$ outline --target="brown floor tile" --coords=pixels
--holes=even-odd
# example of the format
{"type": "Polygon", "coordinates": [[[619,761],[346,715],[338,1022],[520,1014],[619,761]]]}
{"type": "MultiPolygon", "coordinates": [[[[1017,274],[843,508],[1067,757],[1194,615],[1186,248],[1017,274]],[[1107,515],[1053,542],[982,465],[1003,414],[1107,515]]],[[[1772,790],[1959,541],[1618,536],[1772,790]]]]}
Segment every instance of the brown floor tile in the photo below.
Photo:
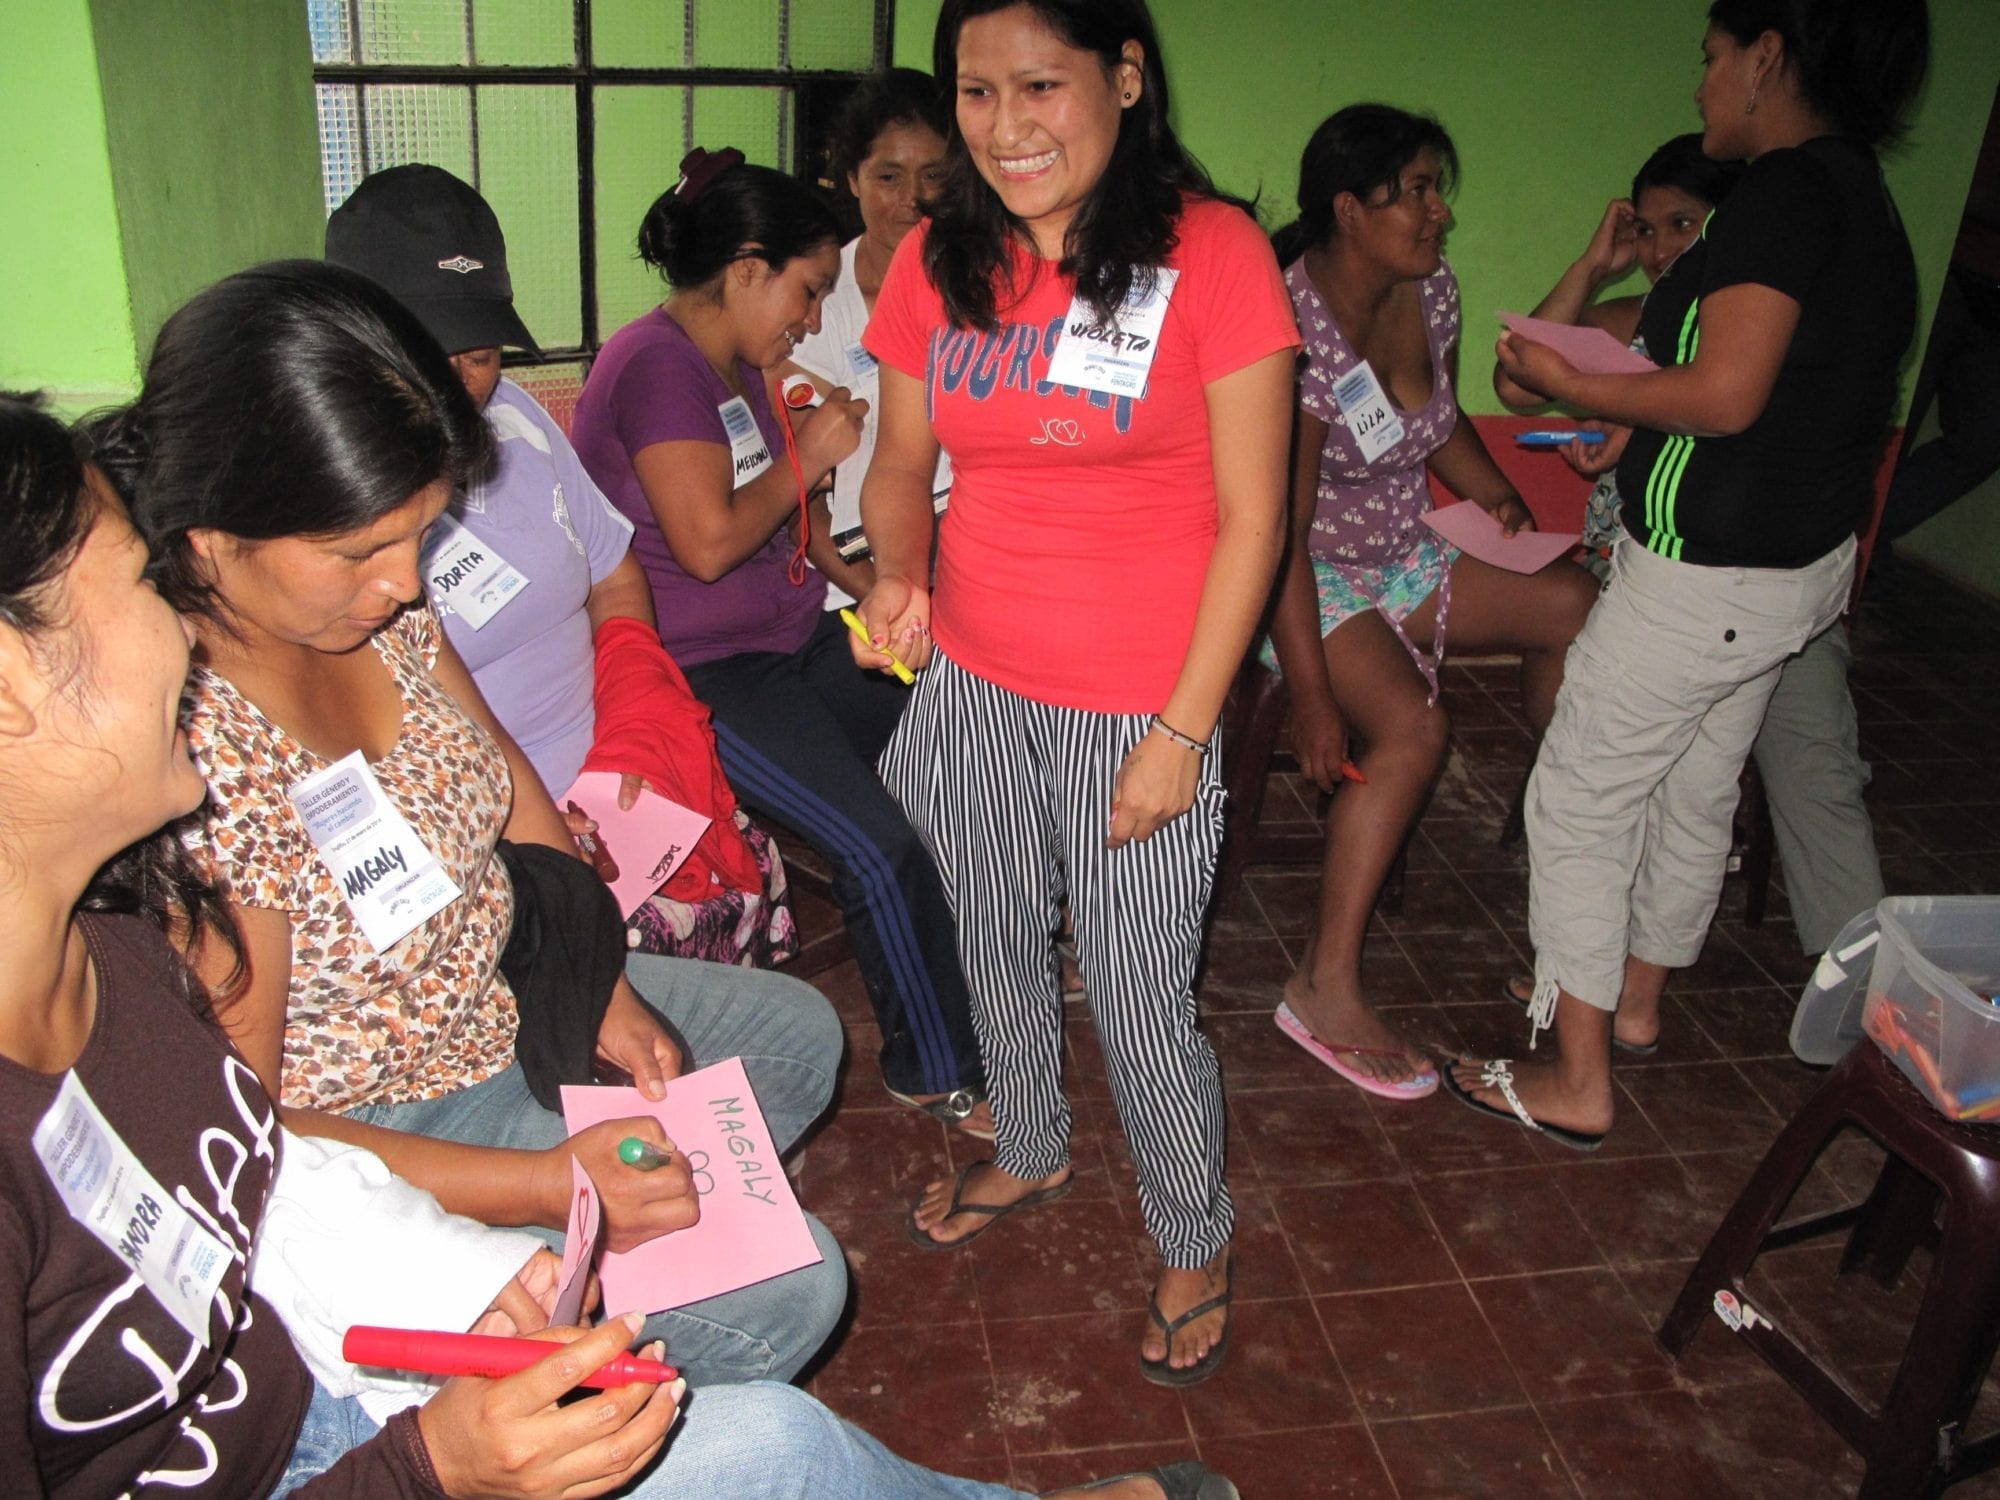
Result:
{"type": "Polygon", "coordinates": [[[1676,971],[1671,980],[1672,993],[1683,998],[1695,991],[1754,988],[1773,984],[1773,978],[1736,942],[1728,929],[1719,924],[1712,928],[1702,951],[1695,964],[1676,971]]]}
{"type": "Polygon", "coordinates": [[[1705,1157],[1655,1157],[1621,1161],[1582,1162],[1562,1169],[1558,1180],[1565,1197],[1611,1265],[1699,1256],[1743,1179],[1736,1160],[1719,1161],[1705,1157]]]}
{"type": "Polygon", "coordinates": [[[1407,1171],[1413,1176],[1529,1165],[1538,1159],[1525,1131],[1484,1117],[1463,1106],[1441,1089],[1428,1099],[1414,1102],[1370,1099],[1370,1106],[1407,1171]]]}
{"type": "Polygon", "coordinates": [[[845,1111],[822,1127],[798,1155],[804,1207],[813,1212],[877,1213],[915,1200],[928,1182],[950,1170],[945,1126],[911,1109],[887,1111],[845,1111]]]}
{"type": "Polygon", "coordinates": [[[1506,930],[1525,929],[1528,921],[1528,877],[1524,869],[1468,871],[1461,877],[1476,897],[1485,915],[1506,930]]]}
{"type": "Polygon", "coordinates": [[[996,1382],[993,1426],[1016,1454],[1119,1444],[1176,1443],[1189,1432],[1179,1392],[1146,1383],[1137,1365],[1143,1313],[1082,1314],[1025,1321],[989,1320],[986,1324],[996,1382]]]}
{"type": "Polygon", "coordinates": [[[1198,1458],[1193,1439],[1183,1436],[1173,1441],[1084,1448],[1056,1452],[1016,1453],[1012,1465],[1012,1485],[1036,1494],[1198,1458]]]}
{"type": "Polygon", "coordinates": [[[1204,1439],[1200,1446],[1204,1461],[1233,1480],[1246,1500],[1388,1500],[1398,1494],[1384,1469],[1367,1430],[1359,1425],[1250,1436],[1204,1439]]]}
{"type": "Polygon", "coordinates": [[[1494,931],[1490,923],[1484,923],[1460,932],[1413,935],[1403,940],[1403,949],[1437,1000],[1447,1004],[1486,1003],[1503,1000],[1502,987],[1514,975],[1528,972],[1509,944],[1494,931]]]}
{"type": "Polygon", "coordinates": [[[1530,1409],[1510,1409],[1374,1424],[1372,1431],[1403,1500],[1463,1500],[1474,1495],[1486,1500],[1539,1500],[1576,1494],[1566,1469],[1539,1417],[1530,1409]]]}
{"type": "MultiPolygon", "coordinates": [[[[1232,1241],[1235,1257],[1234,1295],[1237,1302],[1301,1297],[1309,1292],[1285,1228],[1277,1216],[1272,1195],[1262,1188],[1231,1188],[1237,1222],[1232,1241]]],[[[1133,1213],[1127,1222],[1135,1235],[1135,1251],[1142,1269],[1151,1278],[1158,1264],[1157,1252],[1133,1213]]]]}
{"type": "Polygon", "coordinates": [[[1398,1417],[1415,1417],[1527,1405],[1527,1398],[1501,1347],[1489,1334],[1467,1287],[1456,1284],[1316,1298],[1321,1317],[1362,1412],[1372,1422],[1398,1417]]]}
{"type": "Polygon", "coordinates": [[[1705,1412],[1692,1395],[1680,1392],[1649,1393],[1544,1405],[1538,1409],[1585,1500],[1662,1500],[1666,1497],[1710,1498],[1731,1493],[1731,1476],[1713,1453],[1718,1440],[1705,1412]]]}
{"type": "Polygon", "coordinates": [[[981,1324],[939,1324],[857,1331],[849,1335],[834,1358],[813,1380],[813,1393],[832,1410],[892,1445],[897,1453],[914,1462],[951,1473],[958,1459],[1006,1456],[1004,1425],[996,1420],[1006,1387],[996,1383],[987,1358],[986,1339],[981,1324]]]}
{"type": "Polygon", "coordinates": [[[1251,1090],[1310,1088],[1322,1085],[1329,1075],[1325,1067],[1275,1026],[1274,1005],[1256,1011],[1204,1016],[1200,1026],[1215,1050],[1222,1067],[1225,1088],[1230,1098],[1251,1090]]]}
{"type": "Polygon", "coordinates": [[[1762,1152],[1783,1122],[1759,1094],[1728,1062],[1718,1062],[1629,1070],[1620,1081],[1627,1094],[1674,1151],[1684,1153],[1747,1148],[1762,1152]]]}
{"type": "Polygon", "coordinates": [[[1538,1403],[1595,1395],[1663,1389],[1674,1384],[1671,1364],[1656,1346],[1642,1314],[1619,1277],[1608,1269],[1585,1269],[1475,1282],[1471,1290],[1514,1368],[1538,1403]]]}
{"type": "MultiPolygon", "coordinates": [[[[1672,1365],[1677,1385],[1696,1390],[1774,1382],[1779,1379],[1765,1362],[1717,1318],[1705,1317],[1687,1350],[1672,1365]]],[[[1693,1259],[1624,1266],[1617,1272],[1631,1294],[1650,1335],[1655,1335],[1684,1288],[1694,1265],[1693,1259]]],[[[1749,1285],[1755,1295],[1766,1283],[1754,1270],[1749,1285]]]]}
{"type": "Polygon", "coordinates": [[[813,977],[809,982],[825,996],[845,1023],[873,1026],[875,1021],[874,1012],[866,988],[861,979],[858,964],[851,959],[813,977]]]}
{"type": "Polygon", "coordinates": [[[1819,1418],[1796,1392],[1778,1383],[1699,1392],[1696,1398],[1717,1441],[1713,1453],[1730,1481],[1730,1493],[1749,1499],[1757,1497],[1853,1494],[1863,1477],[1864,1464],[1832,1428],[1819,1418]]]}
{"type": "Polygon", "coordinates": [[[928,1253],[908,1240],[906,1209],[875,1212],[827,1212],[821,1217],[843,1246],[850,1267],[855,1331],[933,1324],[976,1322],[981,1315],[969,1253],[928,1253]]]}
{"type": "Polygon", "coordinates": [[[1112,1202],[1063,1200],[997,1226],[967,1250],[986,1319],[1014,1319],[1091,1312],[1141,1311],[1145,1305],[1150,1281],[1132,1251],[1132,1237],[1119,1205],[1112,1202]]]}
{"type": "Polygon", "coordinates": [[[1731,939],[1760,965],[1777,985],[1795,995],[1812,976],[1820,954],[1816,952],[1809,955],[1803,952],[1797,930],[1790,921],[1768,918],[1759,926],[1753,928],[1732,921],[1719,924],[1731,939]]]}
{"type": "Polygon", "coordinates": [[[1223,1368],[1186,1398],[1189,1421],[1198,1439],[1334,1425],[1358,1420],[1357,1408],[1309,1299],[1237,1303],[1232,1306],[1229,1348],[1223,1368]]]}
{"type": "Polygon", "coordinates": [[[1320,872],[1314,867],[1284,868],[1270,866],[1252,868],[1244,877],[1245,890],[1253,896],[1271,931],[1281,935],[1310,935],[1317,927],[1320,872]]]}
{"type": "Polygon", "coordinates": [[[1394,1182],[1365,1183],[1289,1188],[1273,1192],[1278,1220],[1287,1232],[1309,1291],[1322,1294],[1455,1281],[1458,1274],[1444,1243],[1433,1228],[1414,1185],[1394,1182]]]}
{"type": "Polygon", "coordinates": [[[1713,1043],[1718,1055],[1733,1060],[1760,1058],[1791,1058],[1789,1035],[1798,1000],[1798,991],[1772,986],[1748,990],[1695,992],[1677,1000],[1669,997],[1713,1043]]]}
{"type": "Polygon", "coordinates": [[[1336,1080],[1329,1086],[1238,1093],[1230,1107],[1235,1148],[1252,1162],[1266,1187],[1274,1190],[1307,1184],[1400,1178],[1404,1171],[1384,1132],[1358,1090],[1336,1080]]]}
{"type": "Polygon", "coordinates": [[[1210,1015],[1238,1011],[1260,1011],[1267,1014],[1280,1002],[1282,986],[1294,970],[1291,960],[1274,936],[1252,938],[1238,937],[1212,939],[1208,945],[1202,980],[1198,994],[1203,1011],[1210,1015]]]}
{"type": "Polygon", "coordinates": [[[1602,1256],[1545,1168],[1538,1167],[1424,1177],[1418,1181],[1418,1193],[1462,1274],[1469,1279],[1603,1265],[1602,1256]]]}
{"type": "Polygon", "coordinates": [[[1825,1079],[1827,1069],[1810,1067],[1791,1056],[1738,1061],[1737,1070],[1758,1092],[1782,1119],[1788,1120],[1806,1101],[1825,1079]]]}
{"type": "Polygon", "coordinates": [[[1465,878],[1449,871],[1410,873],[1405,880],[1403,910],[1397,913],[1383,913],[1380,918],[1385,928],[1401,937],[1433,933],[1453,933],[1485,928],[1489,918],[1465,878]]]}

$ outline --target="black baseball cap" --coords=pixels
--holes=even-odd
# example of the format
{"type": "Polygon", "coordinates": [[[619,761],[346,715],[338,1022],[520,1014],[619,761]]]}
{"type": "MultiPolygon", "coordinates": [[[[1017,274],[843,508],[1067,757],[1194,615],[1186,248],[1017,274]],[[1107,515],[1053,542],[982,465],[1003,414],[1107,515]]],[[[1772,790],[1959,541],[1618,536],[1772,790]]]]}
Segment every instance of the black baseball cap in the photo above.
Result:
{"type": "Polygon", "coordinates": [[[450,355],[477,348],[512,346],[541,352],[514,309],[504,239],[492,209],[473,187],[437,166],[413,163],[369,175],[327,220],[325,259],[373,278],[410,309],[450,355]]]}

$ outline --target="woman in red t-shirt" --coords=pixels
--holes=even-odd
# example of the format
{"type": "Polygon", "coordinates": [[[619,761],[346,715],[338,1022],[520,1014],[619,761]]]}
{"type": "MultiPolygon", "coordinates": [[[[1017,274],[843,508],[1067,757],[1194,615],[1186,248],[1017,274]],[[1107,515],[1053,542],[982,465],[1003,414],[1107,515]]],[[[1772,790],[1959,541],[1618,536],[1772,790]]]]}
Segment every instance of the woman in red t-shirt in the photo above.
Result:
{"type": "Polygon", "coordinates": [[[864,342],[881,365],[880,438],[861,502],[878,578],[861,611],[875,649],[857,646],[862,665],[887,667],[890,651],[927,672],[882,764],[885,779],[933,850],[951,895],[998,1128],[995,1158],[931,1185],[911,1214],[910,1233],[925,1248],[961,1246],[1006,1212],[1057,1197],[1070,1187],[1069,1114],[1062,1090],[1062,1008],[1049,943],[1060,895],[1069,894],[1084,979],[1138,1173],[1142,1211],[1163,1262],[1140,1359],[1148,1380],[1186,1385],[1214,1373],[1226,1344],[1233,1211],[1223,1179],[1223,1103],[1215,1055],[1196,1027],[1192,981],[1223,821],[1214,727],[1269,590],[1283,541],[1286,445],[1296,330],[1273,256],[1242,207],[1219,196],[1168,127],[1166,79],[1143,0],[946,0],[936,31],[935,72],[957,90],[947,178],[928,225],[903,240],[884,283],[864,342]],[[932,583],[930,480],[941,444],[954,460],[954,496],[932,583]]]}

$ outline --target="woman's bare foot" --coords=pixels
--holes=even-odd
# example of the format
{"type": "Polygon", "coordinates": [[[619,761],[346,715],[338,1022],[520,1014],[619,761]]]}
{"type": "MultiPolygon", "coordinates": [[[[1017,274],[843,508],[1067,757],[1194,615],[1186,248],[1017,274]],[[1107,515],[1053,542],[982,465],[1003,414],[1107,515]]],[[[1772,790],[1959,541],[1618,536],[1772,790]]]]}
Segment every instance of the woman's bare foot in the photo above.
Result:
{"type": "MultiPolygon", "coordinates": [[[[1225,1246],[1206,1266],[1192,1269],[1162,1268],[1153,1296],[1160,1312],[1169,1325],[1192,1308],[1223,1294],[1229,1287],[1229,1249],[1225,1246]]],[[[1165,1362],[1176,1371],[1200,1363],[1221,1340],[1228,1324],[1229,1308],[1225,1306],[1194,1320],[1175,1334],[1170,1352],[1160,1327],[1149,1318],[1141,1350],[1143,1359],[1155,1363],[1165,1362]]]]}
{"type": "MultiPolygon", "coordinates": [[[[963,1211],[946,1217],[959,1181],[956,1175],[929,1182],[912,1215],[918,1229],[940,1246],[953,1244],[989,1226],[994,1216],[963,1211]]],[[[1032,1193],[1061,1185],[1069,1179],[1072,1170],[1066,1166],[1046,1178],[1030,1180],[1019,1179],[991,1162],[978,1163],[967,1172],[959,1195],[961,1204],[1002,1206],[1016,1203],[1032,1193]]]]}
{"type": "MultiPolygon", "coordinates": [[[[1584,1135],[1599,1135],[1608,1131],[1613,1121],[1613,1100],[1608,1069],[1600,1080],[1574,1077],[1559,1060],[1549,1063],[1527,1063],[1517,1059],[1509,1063],[1514,1091],[1522,1106],[1540,1124],[1558,1126],[1584,1135]]],[[[1510,1117],[1514,1113],[1498,1087],[1485,1085],[1481,1079],[1485,1061],[1462,1059],[1450,1065],[1456,1083],[1480,1102],[1510,1117]]]]}
{"type": "Polygon", "coordinates": [[[1165,1490],[1156,1480],[1145,1476],[1136,1476],[1113,1481],[1088,1484],[1044,1493],[1042,1500],[1164,1500],[1165,1490]]]}
{"type": "MultiPolygon", "coordinates": [[[[1628,982],[1614,1019],[1614,1039],[1625,1047],[1643,1051],[1658,1046],[1661,1030],[1661,991],[1655,987],[1628,982]]],[[[1531,1003],[1535,982],[1532,976],[1517,975],[1507,981],[1505,987],[1507,996],[1525,1009],[1531,1003]]]]}
{"type": "Polygon", "coordinates": [[[1298,971],[1287,981],[1282,992],[1286,1004],[1318,1041],[1330,1047],[1360,1049],[1342,1054],[1344,1063],[1376,1080],[1392,1084],[1408,1082],[1420,1076],[1430,1064],[1426,1055],[1384,1022],[1357,992],[1343,994],[1331,986],[1316,983],[1306,970],[1298,971]]]}
{"type": "MultiPolygon", "coordinates": [[[[990,1103],[982,1097],[974,1103],[968,1113],[955,1119],[947,1121],[951,1126],[979,1139],[992,1140],[995,1129],[990,1103]]],[[[913,1094],[905,1097],[916,1107],[922,1108],[951,1099],[951,1094],[913,1094]]]]}

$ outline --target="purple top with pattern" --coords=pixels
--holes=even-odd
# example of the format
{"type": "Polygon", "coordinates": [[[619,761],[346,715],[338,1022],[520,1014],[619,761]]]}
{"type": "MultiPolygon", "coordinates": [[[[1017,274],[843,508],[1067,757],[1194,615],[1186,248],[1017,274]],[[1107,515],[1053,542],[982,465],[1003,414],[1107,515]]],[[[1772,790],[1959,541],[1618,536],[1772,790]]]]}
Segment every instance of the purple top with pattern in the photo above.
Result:
{"type": "Polygon", "coordinates": [[[1421,519],[1433,506],[1425,467],[1430,456],[1448,440],[1456,425],[1458,409],[1448,357],[1460,334],[1459,291],[1448,263],[1419,283],[1434,385],[1428,403],[1415,412],[1398,409],[1405,435],[1371,463],[1362,461],[1333,395],[1337,383],[1360,362],[1299,260],[1284,272],[1309,360],[1299,382],[1298,405],[1328,425],[1322,451],[1309,550],[1315,559],[1340,566],[1379,567],[1406,559],[1426,534],[1421,519]]]}
{"type": "MultiPolygon", "coordinates": [[[[657,308],[614,333],[595,360],[578,403],[572,434],[577,453],[593,480],[635,528],[632,547],[651,583],[662,641],[683,668],[751,650],[791,654],[809,638],[823,608],[827,580],[809,565],[803,585],[793,586],[786,571],[796,546],[789,526],[780,525],[762,546],[720,579],[708,584],[685,572],[672,555],[638,480],[633,461],[645,448],[668,441],[698,441],[730,446],[719,410],[734,394],[677,322],[657,308]]],[[[737,372],[749,407],[777,466],[787,465],[782,429],[771,411],[762,373],[746,363],[737,372]]]]}

